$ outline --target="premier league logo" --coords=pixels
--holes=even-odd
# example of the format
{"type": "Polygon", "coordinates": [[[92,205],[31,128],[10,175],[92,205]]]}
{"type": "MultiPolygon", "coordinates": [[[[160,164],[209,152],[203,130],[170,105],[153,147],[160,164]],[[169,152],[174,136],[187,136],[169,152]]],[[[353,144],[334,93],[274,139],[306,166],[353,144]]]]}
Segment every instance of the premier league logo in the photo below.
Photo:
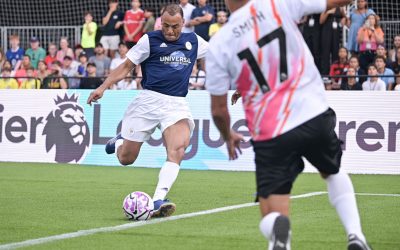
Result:
{"type": "Polygon", "coordinates": [[[47,117],[43,133],[46,137],[46,151],[49,152],[55,146],[55,161],[59,163],[70,163],[79,162],[83,157],[89,147],[90,141],[90,134],[88,125],[85,118],[83,108],[77,103],[78,97],[73,94],[69,97],[66,93],[62,99],[59,95],[54,101],[56,105],[47,117]]]}

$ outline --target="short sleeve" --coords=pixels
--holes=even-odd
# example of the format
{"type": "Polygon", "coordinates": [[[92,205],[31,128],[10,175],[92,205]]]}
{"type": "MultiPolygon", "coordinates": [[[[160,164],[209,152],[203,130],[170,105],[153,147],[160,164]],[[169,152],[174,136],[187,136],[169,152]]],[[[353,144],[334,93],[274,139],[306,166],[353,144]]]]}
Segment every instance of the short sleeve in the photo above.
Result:
{"type": "Polygon", "coordinates": [[[289,11],[288,16],[292,17],[295,22],[299,22],[303,16],[306,16],[312,14],[321,13],[325,11],[327,7],[327,0],[298,0],[292,1],[287,0],[281,1],[274,0],[276,5],[281,3],[285,5],[289,11]]]}
{"type": "Polygon", "coordinates": [[[197,58],[201,58],[205,57],[209,47],[209,43],[206,41],[201,37],[197,35],[196,34],[198,41],[198,47],[197,58]]]}
{"type": "Polygon", "coordinates": [[[208,78],[205,85],[207,89],[211,95],[219,96],[223,95],[227,93],[230,87],[230,83],[231,79],[229,75],[228,71],[225,67],[226,64],[220,64],[217,59],[222,57],[215,55],[214,51],[209,50],[206,56],[206,70],[208,78]]]}
{"type": "Polygon", "coordinates": [[[150,53],[149,36],[146,34],[139,39],[138,43],[129,50],[127,54],[127,58],[131,61],[136,65],[140,64],[142,62],[149,57],[150,53]]]}

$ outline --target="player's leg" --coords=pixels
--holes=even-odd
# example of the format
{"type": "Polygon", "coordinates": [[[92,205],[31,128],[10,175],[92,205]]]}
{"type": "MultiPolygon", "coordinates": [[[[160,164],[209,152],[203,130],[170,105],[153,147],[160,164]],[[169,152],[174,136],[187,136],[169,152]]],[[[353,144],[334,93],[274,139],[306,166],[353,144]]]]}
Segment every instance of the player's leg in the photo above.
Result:
{"type": "Polygon", "coordinates": [[[339,171],[342,153],[341,144],[334,130],[336,122],[336,116],[333,110],[330,109],[318,117],[313,122],[307,123],[310,131],[319,131],[320,134],[316,134],[312,140],[311,145],[304,156],[320,171],[321,175],[326,181],[330,203],[334,206],[345,229],[349,239],[349,249],[368,249],[364,235],[362,231],[354,190],[351,180],[347,174],[342,171],[339,171]],[[359,244],[360,248],[350,248],[352,244],[359,244]],[[354,243],[354,237],[360,242],[354,243]]]}
{"type": "Polygon", "coordinates": [[[176,205],[165,199],[168,192],[169,192],[177,177],[180,169],[180,164],[183,159],[185,153],[185,149],[188,147],[190,139],[191,130],[188,119],[183,119],[168,127],[163,132],[163,137],[167,153],[167,161],[163,165],[159,173],[159,178],[153,198],[155,207],[155,211],[152,217],[163,217],[171,215],[175,211],[176,205]]]}

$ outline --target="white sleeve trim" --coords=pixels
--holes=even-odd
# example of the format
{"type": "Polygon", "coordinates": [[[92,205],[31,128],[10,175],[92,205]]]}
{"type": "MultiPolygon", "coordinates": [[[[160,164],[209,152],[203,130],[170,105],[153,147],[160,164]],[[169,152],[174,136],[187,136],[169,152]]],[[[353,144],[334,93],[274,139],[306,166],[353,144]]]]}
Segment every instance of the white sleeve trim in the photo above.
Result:
{"type": "Polygon", "coordinates": [[[201,37],[196,34],[198,41],[198,45],[197,58],[204,58],[207,52],[209,47],[209,43],[206,41],[201,37]]]}
{"type": "Polygon", "coordinates": [[[142,62],[149,57],[150,53],[150,47],[149,38],[147,34],[146,34],[142,36],[136,45],[129,50],[127,54],[127,58],[131,61],[136,65],[140,64],[142,62]]]}

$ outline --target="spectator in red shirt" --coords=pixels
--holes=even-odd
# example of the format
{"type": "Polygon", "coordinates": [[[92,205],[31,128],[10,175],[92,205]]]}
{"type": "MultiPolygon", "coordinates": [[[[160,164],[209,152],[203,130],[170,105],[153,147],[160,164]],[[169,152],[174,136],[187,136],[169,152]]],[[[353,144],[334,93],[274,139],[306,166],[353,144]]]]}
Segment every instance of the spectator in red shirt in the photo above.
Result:
{"type": "Polygon", "coordinates": [[[44,60],[48,68],[49,67],[51,66],[53,62],[57,60],[56,53],[57,55],[57,48],[56,44],[52,42],[52,43],[49,44],[48,49],[48,54],[45,58],[44,60]]]}
{"type": "Polygon", "coordinates": [[[333,63],[330,67],[330,72],[329,74],[332,78],[332,90],[336,90],[340,89],[341,81],[342,83],[342,78],[334,77],[340,75],[344,75],[344,73],[347,69],[349,67],[348,60],[348,52],[346,48],[342,47],[339,49],[338,56],[338,60],[333,63]]]}
{"type": "Polygon", "coordinates": [[[143,35],[143,28],[145,20],[144,14],[143,10],[140,9],[140,1],[138,0],[132,0],[131,4],[132,8],[132,9],[125,12],[124,21],[124,29],[125,33],[124,40],[128,46],[129,49],[134,46],[143,35]]]}

